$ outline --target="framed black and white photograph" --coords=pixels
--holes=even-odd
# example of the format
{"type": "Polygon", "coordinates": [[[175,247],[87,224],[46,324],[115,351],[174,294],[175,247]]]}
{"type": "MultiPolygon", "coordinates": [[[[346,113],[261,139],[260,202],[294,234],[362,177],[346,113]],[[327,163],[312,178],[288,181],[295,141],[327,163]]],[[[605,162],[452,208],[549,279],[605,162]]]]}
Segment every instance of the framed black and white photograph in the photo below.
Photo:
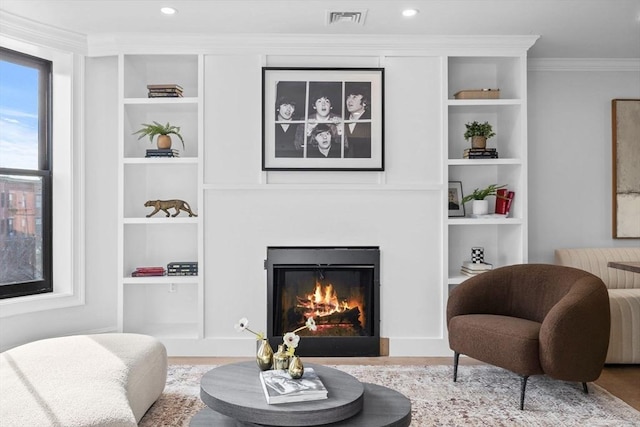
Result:
{"type": "Polygon", "coordinates": [[[263,67],[263,111],[262,170],[377,171],[384,170],[383,112],[384,72],[383,68],[297,68],[263,67]]]}
{"type": "Polygon", "coordinates": [[[450,181],[448,188],[448,217],[464,217],[465,215],[464,204],[461,202],[463,198],[462,185],[461,181],[450,181]]]}

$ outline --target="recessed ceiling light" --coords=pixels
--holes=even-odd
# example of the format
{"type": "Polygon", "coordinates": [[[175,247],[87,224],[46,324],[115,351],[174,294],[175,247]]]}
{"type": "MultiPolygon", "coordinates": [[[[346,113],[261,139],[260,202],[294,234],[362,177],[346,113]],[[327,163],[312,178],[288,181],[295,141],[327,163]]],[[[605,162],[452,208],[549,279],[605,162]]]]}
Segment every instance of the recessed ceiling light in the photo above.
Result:
{"type": "Polygon", "coordinates": [[[170,7],[162,7],[160,10],[162,13],[168,15],[172,15],[176,13],[178,11],[174,8],[170,7]]]}
{"type": "Polygon", "coordinates": [[[406,17],[412,17],[418,14],[419,11],[416,9],[406,9],[402,11],[402,15],[406,17]]]}

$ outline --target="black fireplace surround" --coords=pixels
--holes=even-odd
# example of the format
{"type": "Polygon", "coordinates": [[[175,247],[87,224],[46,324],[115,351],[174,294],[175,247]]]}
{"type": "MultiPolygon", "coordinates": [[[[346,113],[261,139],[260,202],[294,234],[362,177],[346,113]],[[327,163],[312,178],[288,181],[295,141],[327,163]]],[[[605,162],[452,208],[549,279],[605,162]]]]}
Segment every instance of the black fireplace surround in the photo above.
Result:
{"type": "Polygon", "coordinates": [[[302,337],[295,353],[301,356],[380,356],[379,310],[380,306],[380,251],[378,247],[268,247],[265,268],[267,272],[267,334],[271,346],[275,349],[283,342],[283,335],[305,324],[306,318],[313,316],[318,327],[316,332],[305,330],[296,333],[302,337]]]}

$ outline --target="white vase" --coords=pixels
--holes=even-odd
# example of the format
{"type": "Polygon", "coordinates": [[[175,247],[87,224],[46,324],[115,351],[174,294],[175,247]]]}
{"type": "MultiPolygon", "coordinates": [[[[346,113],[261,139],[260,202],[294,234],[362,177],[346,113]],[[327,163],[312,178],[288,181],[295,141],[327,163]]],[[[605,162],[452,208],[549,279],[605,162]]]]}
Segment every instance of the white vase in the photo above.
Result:
{"type": "Polygon", "coordinates": [[[473,200],[472,207],[472,213],[476,215],[483,215],[488,214],[488,200],[484,199],[486,200],[473,200]]]}

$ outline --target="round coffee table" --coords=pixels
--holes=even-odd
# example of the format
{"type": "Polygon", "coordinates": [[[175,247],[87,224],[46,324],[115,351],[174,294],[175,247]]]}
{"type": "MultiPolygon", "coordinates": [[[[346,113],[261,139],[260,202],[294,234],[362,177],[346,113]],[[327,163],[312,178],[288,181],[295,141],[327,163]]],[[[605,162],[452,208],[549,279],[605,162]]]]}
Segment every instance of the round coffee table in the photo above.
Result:
{"type": "Polygon", "coordinates": [[[259,377],[259,369],[254,362],[241,362],[214,368],[203,376],[201,383],[201,398],[208,407],[202,410],[193,417],[190,423],[191,427],[209,426],[214,425],[221,427],[252,426],[315,426],[319,425],[363,427],[408,427],[411,419],[411,403],[405,396],[391,389],[373,384],[361,383],[353,377],[339,370],[315,364],[305,364],[314,369],[323,382],[328,391],[328,399],[272,405],[266,403],[259,377]]]}

